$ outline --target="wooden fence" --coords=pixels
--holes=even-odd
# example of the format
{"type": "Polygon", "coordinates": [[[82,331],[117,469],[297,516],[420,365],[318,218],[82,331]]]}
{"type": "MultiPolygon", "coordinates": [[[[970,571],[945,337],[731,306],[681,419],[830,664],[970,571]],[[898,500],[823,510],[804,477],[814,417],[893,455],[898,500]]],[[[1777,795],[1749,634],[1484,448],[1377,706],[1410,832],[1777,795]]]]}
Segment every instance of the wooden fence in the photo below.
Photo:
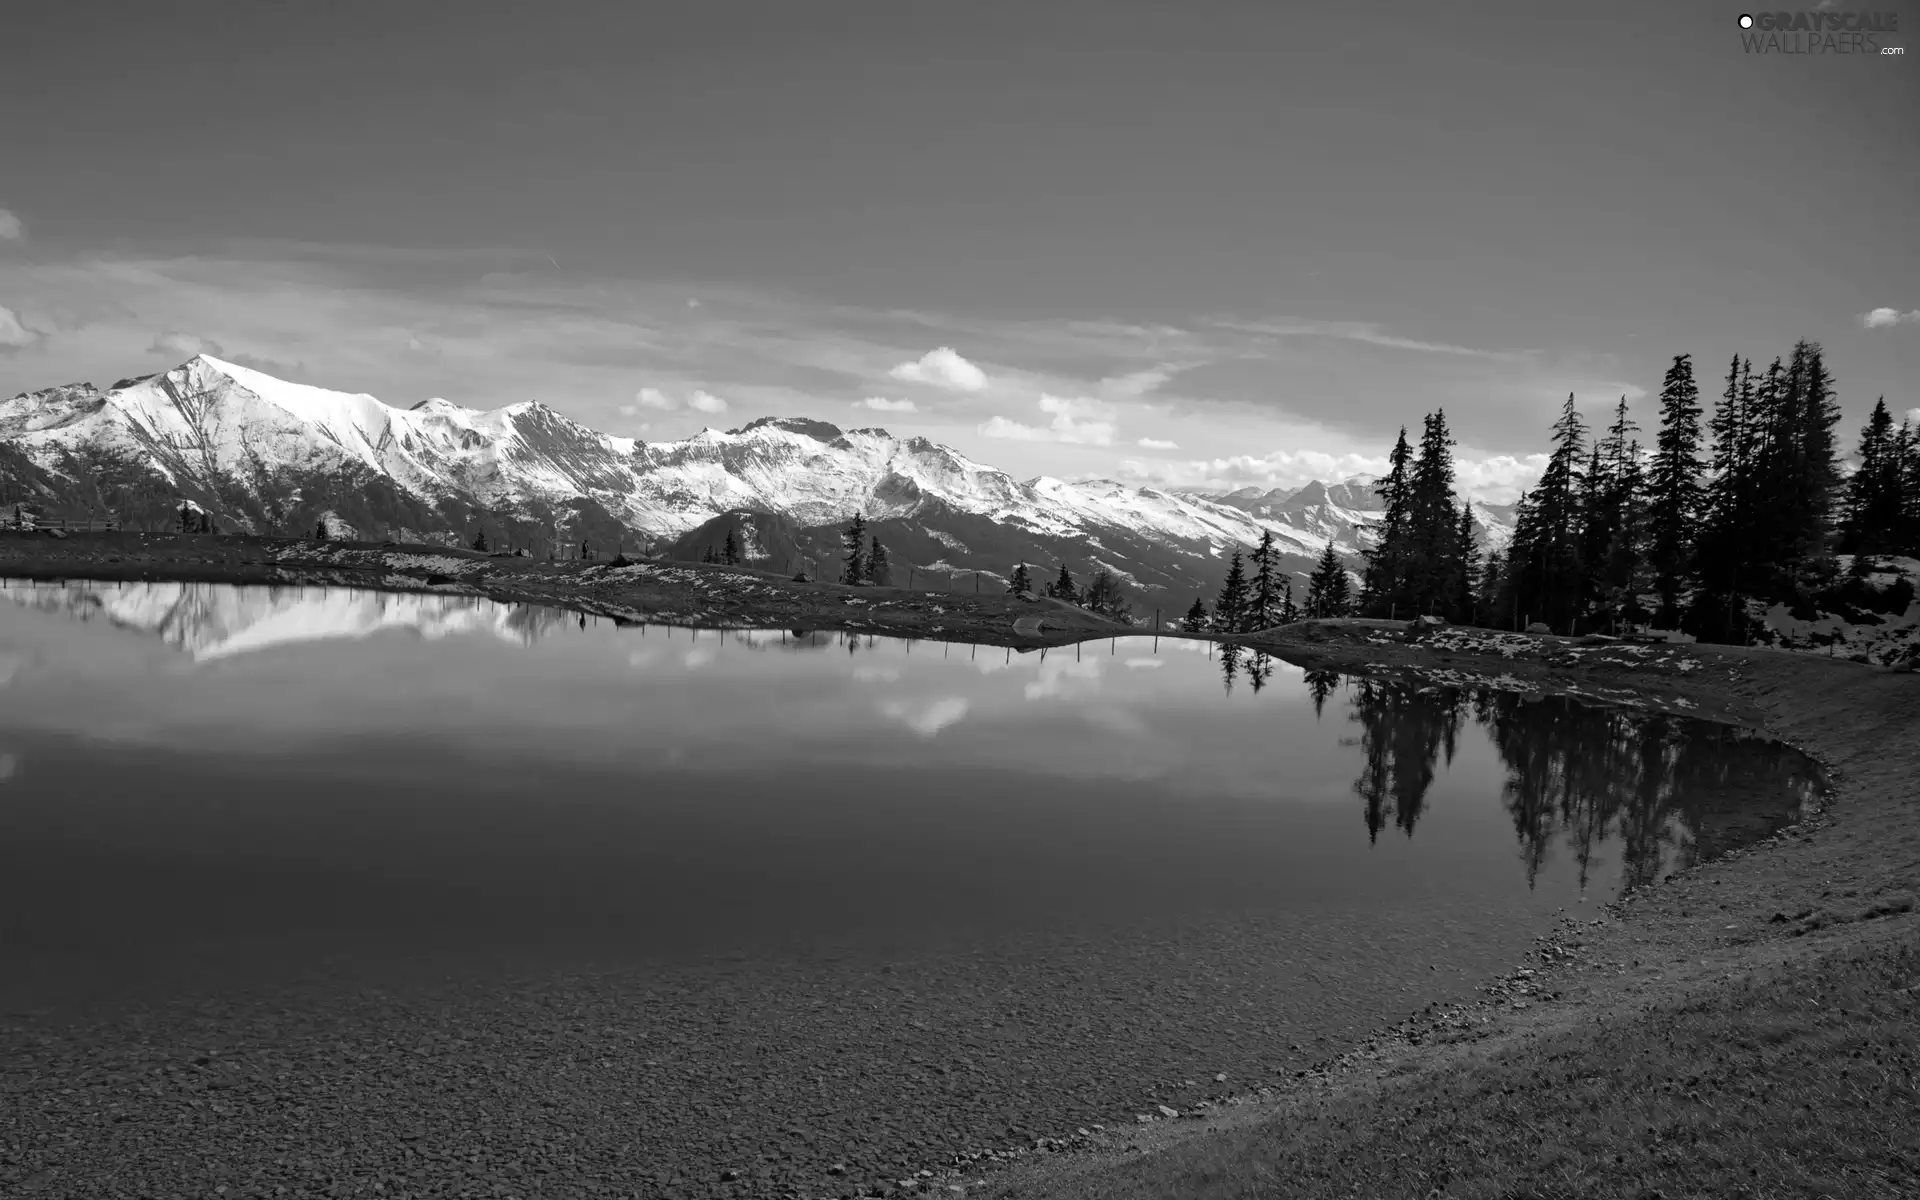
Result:
{"type": "MultiPolygon", "coordinates": [[[[26,527],[37,529],[55,529],[70,532],[105,532],[119,527],[116,522],[105,518],[54,518],[32,519],[26,527]]],[[[19,528],[11,518],[0,519],[0,528],[19,528]]]]}

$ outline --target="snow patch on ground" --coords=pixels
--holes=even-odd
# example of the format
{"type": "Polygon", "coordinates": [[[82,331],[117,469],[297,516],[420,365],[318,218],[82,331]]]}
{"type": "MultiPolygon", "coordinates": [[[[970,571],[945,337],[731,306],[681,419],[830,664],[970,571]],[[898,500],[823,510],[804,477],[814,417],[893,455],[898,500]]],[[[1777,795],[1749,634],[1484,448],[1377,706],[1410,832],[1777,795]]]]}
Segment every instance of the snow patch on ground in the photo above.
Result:
{"type": "Polygon", "coordinates": [[[385,556],[386,565],[393,570],[422,571],[435,574],[458,575],[483,569],[483,564],[468,559],[455,557],[405,554],[390,554],[385,556]]]}

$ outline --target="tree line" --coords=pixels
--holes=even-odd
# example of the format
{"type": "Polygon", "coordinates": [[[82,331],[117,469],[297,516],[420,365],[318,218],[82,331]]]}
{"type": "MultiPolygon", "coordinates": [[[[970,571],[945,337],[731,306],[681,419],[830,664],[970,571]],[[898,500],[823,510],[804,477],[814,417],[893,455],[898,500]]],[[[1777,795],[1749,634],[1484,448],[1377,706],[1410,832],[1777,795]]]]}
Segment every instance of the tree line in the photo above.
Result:
{"type": "Polygon", "coordinates": [[[1897,425],[1881,397],[1861,433],[1853,475],[1842,474],[1835,386],[1818,343],[1803,341],[1761,371],[1737,355],[1730,363],[1720,398],[1709,417],[1702,405],[1690,355],[1676,355],[1662,382],[1653,444],[1647,447],[1623,397],[1604,429],[1591,430],[1570,395],[1550,429],[1550,454],[1539,481],[1520,497],[1510,545],[1477,561],[1470,506],[1455,507],[1452,442],[1441,411],[1427,417],[1417,451],[1402,431],[1377,490],[1385,510],[1368,550],[1359,609],[1370,617],[1433,612],[1454,621],[1519,629],[1538,623],[1567,634],[1640,624],[1684,630],[1707,641],[1744,642],[1756,635],[1753,606],[1784,603],[1802,617],[1857,606],[1905,609],[1911,588],[1875,589],[1865,583],[1876,555],[1920,553],[1920,433],[1909,419],[1897,425]],[[1851,580],[1839,578],[1838,555],[1854,555],[1851,580]]]}

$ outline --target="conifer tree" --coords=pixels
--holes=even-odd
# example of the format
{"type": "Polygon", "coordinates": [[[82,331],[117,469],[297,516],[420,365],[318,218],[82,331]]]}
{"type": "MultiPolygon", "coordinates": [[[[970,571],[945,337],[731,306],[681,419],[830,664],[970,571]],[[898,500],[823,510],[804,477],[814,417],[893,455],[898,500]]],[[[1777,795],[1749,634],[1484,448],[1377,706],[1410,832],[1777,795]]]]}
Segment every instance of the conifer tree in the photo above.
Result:
{"type": "Polygon", "coordinates": [[[590,560],[592,556],[589,541],[583,538],[580,548],[580,557],[582,561],[590,560]]]}
{"type": "Polygon", "coordinates": [[[326,522],[323,518],[317,523],[314,536],[314,540],[318,542],[323,542],[327,541],[329,537],[329,533],[326,522]]]}
{"type": "Polygon", "coordinates": [[[1845,516],[1842,524],[1840,549],[1856,555],[1889,554],[1903,548],[1905,463],[1901,441],[1883,397],[1878,400],[1861,432],[1857,454],[1860,464],[1849,483],[1845,516]]]}
{"type": "Polygon", "coordinates": [[[1661,424],[1647,481],[1648,555],[1654,574],[1654,585],[1660,596],[1660,621],[1669,629],[1678,624],[1678,602],[1683,576],[1690,564],[1694,529],[1701,507],[1701,410],[1689,354],[1676,356],[1665,377],[1659,402],[1661,424]]]}
{"type": "Polygon", "coordinates": [[[1276,623],[1283,625],[1292,624],[1300,619],[1299,610],[1293,598],[1292,577],[1286,574],[1281,574],[1278,579],[1279,603],[1276,623]]]}
{"type": "Polygon", "coordinates": [[[739,548],[733,530],[729,529],[726,534],[722,550],[722,557],[725,564],[732,565],[737,564],[739,560],[739,548]]]}
{"type": "Polygon", "coordinates": [[[1366,613],[1387,612],[1396,605],[1403,586],[1409,529],[1409,465],[1411,452],[1403,425],[1389,457],[1389,472],[1373,489],[1383,502],[1383,517],[1375,528],[1375,541],[1365,552],[1367,564],[1363,577],[1361,604],[1366,613]]]}
{"type": "Polygon", "coordinates": [[[477,530],[471,545],[474,550],[481,552],[486,552],[488,548],[487,540],[483,528],[477,530]]]}
{"type": "Polygon", "coordinates": [[[1903,465],[1900,473],[1902,481],[1903,509],[1899,545],[1905,554],[1920,556],[1920,427],[1916,427],[1910,419],[1904,419],[1896,435],[1896,457],[1903,465]]]}
{"type": "Polygon", "coordinates": [[[1084,606],[1090,610],[1117,621],[1131,622],[1131,608],[1118,579],[1109,568],[1102,566],[1090,580],[1085,593],[1084,606]]]}
{"type": "Polygon", "coordinates": [[[870,582],[877,586],[888,586],[890,582],[890,567],[885,547],[875,535],[870,540],[870,547],[867,559],[867,573],[870,582]]]}
{"type": "Polygon", "coordinates": [[[1580,560],[1579,494],[1585,451],[1585,427],[1571,393],[1553,427],[1553,448],[1538,485],[1519,500],[1513,539],[1508,552],[1509,573],[1514,603],[1524,614],[1556,627],[1570,628],[1580,616],[1583,578],[1580,560]]]}
{"type": "Polygon", "coordinates": [[[713,546],[709,544],[704,548],[701,561],[705,564],[718,564],[718,556],[713,546]]]}
{"type": "Polygon", "coordinates": [[[1208,627],[1208,614],[1204,601],[1197,596],[1182,622],[1182,628],[1189,632],[1204,632],[1208,627]]]}
{"type": "Polygon", "coordinates": [[[1330,539],[1309,578],[1306,600],[1306,613],[1309,618],[1325,618],[1345,616],[1349,583],[1345,569],[1336,556],[1333,545],[1330,539]]]}
{"type": "Polygon", "coordinates": [[[1263,530],[1261,540],[1250,557],[1254,570],[1245,624],[1248,629],[1255,630],[1269,627],[1279,622],[1281,603],[1281,590],[1285,582],[1278,574],[1274,534],[1269,530],[1263,530]]]}
{"type": "Polygon", "coordinates": [[[1499,550],[1492,550],[1487,556],[1475,588],[1473,610],[1479,623],[1494,627],[1504,627],[1512,623],[1509,615],[1501,610],[1501,601],[1509,595],[1506,556],[1499,550]]]}
{"type": "Polygon", "coordinates": [[[1474,537],[1474,518],[1471,502],[1463,502],[1459,512],[1454,538],[1458,550],[1457,568],[1450,581],[1450,594],[1446,607],[1451,619],[1462,623],[1473,623],[1477,616],[1477,590],[1480,572],[1480,553],[1474,537]]]}
{"type": "Polygon", "coordinates": [[[1249,597],[1241,550],[1236,546],[1231,554],[1229,570],[1214,608],[1214,624],[1216,633],[1243,633],[1248,615],[1249,597]]]}
{"type": "Polygon", "coordinates": [[[1062,562],[1058,576],[1048,590],[1048,596],[1071,603],[1079,603],[1079,591],[1066,563],[1062,562]]]}
{"type": "Polygon", "coordinates": [[[865,583],[867,575],[867,560],[866,556],[867,526],[862,513],[856,513],[851,523],[843,533],[843,543],[845,550],[841,580],[843,584],[856,585],[865,583]]]}
{"type": "Polygon", "coordinates": [[[1027,565],[1023,562],[1017,565],[1010,578],[1008,593],[1013,594],[1032,591],[1032,584],[1030,575],[1027,565]]]}
{"type": "Polygon", "coordinates": [[[1443,611],[1457,588],[1456,578],[1461,570],[1461,548],[1457,542],[1457,515],[1453,507],[1455,472],[1452,456],[1453,444],[1442,410],[1426,416],[1419,451],[1409,477],[1407,493],[1407,534],[1404,555],[1404,586],[1399,596],[1409,614],[1443,611]]]}

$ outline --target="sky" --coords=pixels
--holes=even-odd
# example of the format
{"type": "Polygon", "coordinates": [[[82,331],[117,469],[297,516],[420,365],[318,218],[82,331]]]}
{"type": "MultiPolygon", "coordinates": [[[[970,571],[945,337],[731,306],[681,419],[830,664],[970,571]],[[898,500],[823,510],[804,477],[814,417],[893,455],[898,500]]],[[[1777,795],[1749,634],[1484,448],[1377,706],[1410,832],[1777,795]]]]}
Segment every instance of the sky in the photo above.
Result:
{"type": "Polygon", "coordinates": [[[1899,28],[1870,36],[1908,54],[1750,54],[1733,4],[1358,0],[1351,3],[831,0],[644,4],[56,4],[32,0],[6,17],[14,56],[0,89],[0,395],[85,379],[103,386],[208,352],[291,379],[410,405],[434,395],[481,409],[535,398],[605,432],[662,441],[784,414],[928,437],[1013,473],[1186,486],[1284,486],[1378,469],[1398,428],[1445,409],[1470,489],[1498,501],[1537,472],[1549,423],[1569,392],[1597,420],[1625,395],[1644,425],[1671,357],[1688,352],[1710,398],[1735,353],[1763,363],[1804,336],[1825,344],[1851,440],[1878,395],[1900,412],[1920,405],[1920,2],[1875,3],[1899,28]]]}

